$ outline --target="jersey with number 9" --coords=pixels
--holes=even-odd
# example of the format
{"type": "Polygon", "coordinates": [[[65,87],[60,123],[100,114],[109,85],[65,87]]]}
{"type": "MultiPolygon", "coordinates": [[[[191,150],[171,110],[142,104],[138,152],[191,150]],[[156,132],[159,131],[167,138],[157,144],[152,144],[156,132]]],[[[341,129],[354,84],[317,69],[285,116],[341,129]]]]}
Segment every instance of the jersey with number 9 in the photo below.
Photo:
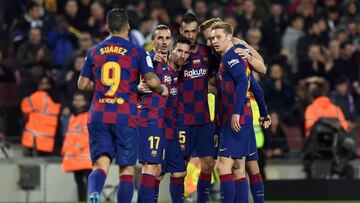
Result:
{"type": "Polygon", "coordinates": [[[93,98],[90,110],[89,123],[101,123],[118,124],[133,127],[137,127],[137,86],[139,82],[139,76],[153,71],[153,66],[150,56],[141,48],[122,38],[113,36],[90,48],[85,59],[85,63],[81,72],[81,76],[86,77],[93,81],[95,85],[93,98]]]}

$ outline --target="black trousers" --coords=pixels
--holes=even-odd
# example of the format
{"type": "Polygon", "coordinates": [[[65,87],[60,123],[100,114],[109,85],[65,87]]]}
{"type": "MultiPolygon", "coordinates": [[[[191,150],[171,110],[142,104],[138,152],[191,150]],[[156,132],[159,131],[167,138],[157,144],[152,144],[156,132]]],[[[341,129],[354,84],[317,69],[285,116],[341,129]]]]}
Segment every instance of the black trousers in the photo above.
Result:
{"type": "Polygon", "coordinates": [[[87,201],[87,187],[88,177],[92,170],[81,170],[77,171],[74,171],[74,176],[76,183],[77,187],[78,201],[87,201]]]}

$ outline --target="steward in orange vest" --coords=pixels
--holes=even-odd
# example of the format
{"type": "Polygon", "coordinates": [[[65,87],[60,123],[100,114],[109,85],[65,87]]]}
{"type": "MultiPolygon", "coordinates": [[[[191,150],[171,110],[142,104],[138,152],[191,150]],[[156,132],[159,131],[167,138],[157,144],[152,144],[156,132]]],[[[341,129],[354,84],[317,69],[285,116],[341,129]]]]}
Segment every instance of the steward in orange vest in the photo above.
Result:
{"type": "Polygon", "coordinates": [[[314,88],[314,90],[312,90],[312,95],[314,99],[310,105],[306,108],[305,115],[305,133],[306,137],[310,136],[311,129],[315,123],[320,119],[318,118],[337,118],[339,121],[342,127],[345,131],[348,131],[348,123],[345,119],[344,115],[341,109],[337,106],[331,102],[330,98],[326,96],[328,91],[327,88],[327,84],[320,84],[319,86],[314,88]]]}
{"type": "Polygon", "coordinates": [[[79,201],[86,201],[87,194],[86,185],[87,176],[91,173],[92,165],[90,155],[89,139],[89,135],[87,127],[88,113],[87,102],[85,94],[78,92],[74,94],[73,103],[73,110],[74,114],[70,118],[69,125],[66,133],[64,142],[62,150],[63,159],[62,164],[62,170],[66,172],[74,172],[75,180],[76,181],[79,201]]]}
{"type": "Polygon", "coordinates": [[[55,102],[53,98],[50,95],[50,93],[53,89],[55,82],[51,79],[47,77],[43,77],[39,83],[37,91],[32,94],[28,97],[24,98],[21,104],[21,109],[23,113],[27,118],[27,122],[24,129],[22,139],[22,144],[24,147],[34,149],[38,151],[51,153],[54,148],[54,139],[58,123],[58,116],[60,111],[61,105],[55,102]]]}

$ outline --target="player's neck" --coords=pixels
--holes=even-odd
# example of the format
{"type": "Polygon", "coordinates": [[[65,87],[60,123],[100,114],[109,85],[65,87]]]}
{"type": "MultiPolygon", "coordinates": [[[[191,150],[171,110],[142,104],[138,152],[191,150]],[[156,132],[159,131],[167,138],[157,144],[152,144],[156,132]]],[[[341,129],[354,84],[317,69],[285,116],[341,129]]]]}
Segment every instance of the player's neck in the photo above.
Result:
{"type": "Polygon", "coordinates": [[[221,54],[223,55],[228,51],[234,46],[232,43],[228,43],[228,44],[224,50],[221,54]]]}
{"type": "Polygon", "coordinates": [[[197,52],[198,48],[198,44],[196,43],[192,46],[191,47],[191,52],[193,53],[197,52]]]}
{"type": "Polygon", "coordinates": [[[120,37],[126,39],[128,38],[128,32],[120,32],[118,33],[110,33],[111,37],[120,37]]]}

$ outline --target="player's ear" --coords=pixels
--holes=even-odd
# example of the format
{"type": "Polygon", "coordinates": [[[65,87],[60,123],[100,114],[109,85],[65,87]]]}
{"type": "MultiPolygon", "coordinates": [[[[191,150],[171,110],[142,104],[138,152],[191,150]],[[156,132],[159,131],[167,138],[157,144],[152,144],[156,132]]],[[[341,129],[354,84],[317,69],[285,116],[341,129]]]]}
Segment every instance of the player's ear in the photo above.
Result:
{"type": "Polygon", "coordinates": [[[126,27],[127,29],[128,32],[130,29],[130,27],[129,22],[126,27]]]}
{"type": "Polygon", "coordinates": [[[228,39],[231,41],[232,41],[233,36],[231,35],[233,34],[227,34],[228,39]]]}
{"type": "Polygon", "coordinates": [[[106,23],[105,28],[105,30],[110,33],[110,30],[108,25],[106,23]]]}
{"type": "Polygon", "coordinates": [[[172,51],[172,48],[174,44],[174,39],[175,38],[171,37],[170,46],[172,51]]]}

